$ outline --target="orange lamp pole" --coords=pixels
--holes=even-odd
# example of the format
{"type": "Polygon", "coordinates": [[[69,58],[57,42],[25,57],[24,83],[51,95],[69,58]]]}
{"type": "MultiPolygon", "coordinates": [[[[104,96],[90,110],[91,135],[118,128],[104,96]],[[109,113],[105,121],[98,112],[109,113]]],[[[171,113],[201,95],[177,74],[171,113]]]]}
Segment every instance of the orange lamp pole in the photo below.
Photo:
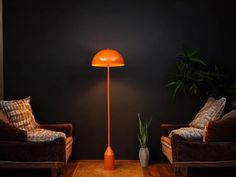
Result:
{"type": "Polygon", "coordinates": [[[108,148],[110,145],[110,68],[108,65],[107,70],[107,111],[108,125],[108,148]]]}
{"type": "Polygon", "coordinates": [[[93,58],[92,62],[92,66],[99,67],[106,67],[107,69],[107,113],[108,133],[108,145],[104,154],[104,169],[107,170],[114,170],[114,166],[115,158],[113,151],[111,147],[110,136],[111,128],[110,123],[111,125],[110,118],[110,67],[117,67],[124,66],[124,60],[120,53],[114,50],[110,49],[106,49],[99,51],[93,58]]]}
{"type": "Polygon", "coordinates": [[[104,169],[107,170],[113,170],[114,168],[114,164],[115,158],[114,153],[111,147],[110,142],[110,67],[108,64],[107,69],[107,115],[108,131],[108,145],[106,150],[104,154],[104,169]]]}

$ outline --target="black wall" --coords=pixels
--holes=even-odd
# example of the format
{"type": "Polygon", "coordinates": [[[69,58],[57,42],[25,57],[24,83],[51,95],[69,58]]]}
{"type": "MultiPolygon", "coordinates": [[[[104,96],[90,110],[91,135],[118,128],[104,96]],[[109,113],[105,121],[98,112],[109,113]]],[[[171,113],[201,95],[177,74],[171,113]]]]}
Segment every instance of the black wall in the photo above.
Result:
{"type": "Polygon", "coordinates": [[[161,159],[160,138],[160,126],[161,122],[178,123],[190,122],[205,100],[205,95],[186,97],[180,95],[173,99],[171,90],[165,87],[173,72],[177,53],[183,43],[196,50],[212,62],[232,68],[233,57],[227,51],[227,45],[231,46],[231,35],[228,29],[230,24],[227,1],[215,2],[217,1],[171,0],[148,0],[142,1],[108,0],[4,0],[4,55],[5,99],[18,99],[30,95],[32,106],[36,119],[40,123],[72,123],[74,127],[74,141],[73,157],[77,159],[102,159],[106,146],[106,72],[105,68],[91,68],[91,60],[94,54],[101,49],[108,48],[116,49],[122,53],[126,63],[125,67],[111,69],[111,118],[112,130],[111,141],[117,159],[137,159],[138,149],[137,133],[138,127],[137,113],[140,112],[143,118],[153,117],[151,128],[150,150],[152,159],[161,159]]]}

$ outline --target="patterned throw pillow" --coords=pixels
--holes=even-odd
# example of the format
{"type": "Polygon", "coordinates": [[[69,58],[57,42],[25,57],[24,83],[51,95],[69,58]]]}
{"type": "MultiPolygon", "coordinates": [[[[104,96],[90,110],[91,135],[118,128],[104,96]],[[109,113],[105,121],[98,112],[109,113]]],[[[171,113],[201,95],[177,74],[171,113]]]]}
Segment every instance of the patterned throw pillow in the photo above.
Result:
{"type": "Polygon", "coordinates": [[[4,100],[0,100],[0,108],[7,114],[10,124],[11,124],[17,128],[28,131],[36,128],[40,126],[36,123],[30,104],[30,97],[27,97],[27,98],[19,100],[14,100],[8,101],[4,100]]]}
{"type": "Polygon", "coordinates": [[[221,118],[222,113],[225,106],[226,100],[223,96],[221,99],[214,101],[206,106],[205,107],[206,103],[204,106],[197,114],[194,119],[189,125],[192,127],[198,128],[200,129],[204,129],[208,122],[212,120],[216,120],[221,118]]]}
{"type": "MultiPolygon", "coordinates": [[[[211,104],[216,102],[217,100],[215,98],[211,97],[209,97],[207,101],[204,105],[198,112],[198,113],[202,112],[207,109],[208,109],[211,104]]],[[[196,115],[193,121],[188,125],[191,126],[192,126],[193,122],[197,121],[195,119],[197,119],[197,117],[196,115]]]]}
{"type": "Polygon", "coordinates": [[[65,133],[61,132],[58,132],[44,129],[40,128],[37,128],[27,132],[27,140],[33,142],[45,142],[52,141],[58,138],[66,138],[66,137],[65,133]]]}
{"type": "Polygon", "coordinates": [[[186,128],[181,128],[173,130],[171,132],[169,135],[170,138],[174,135],[176,134],[180,136],[185,139],[202,139],[203,135],[203,130],[201,129],[196,128],[192,127],[184,127],[186,128]]]}

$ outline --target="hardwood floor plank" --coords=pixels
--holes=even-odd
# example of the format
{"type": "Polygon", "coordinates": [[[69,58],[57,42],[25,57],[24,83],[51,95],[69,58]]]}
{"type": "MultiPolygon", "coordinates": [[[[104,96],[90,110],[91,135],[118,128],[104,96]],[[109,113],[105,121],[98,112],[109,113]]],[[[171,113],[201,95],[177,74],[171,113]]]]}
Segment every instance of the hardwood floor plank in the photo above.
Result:
{"type": "Polygon", "coordinates": [[[170,164],[166,163],[157,163],[157,170],[160,174],[161,177],[175,177],[174,169],[170,164]]]}
{"type": "Polygon", "coordinates": [[[143,168],[143,171],[144,177],[161,177],[157,167],[157,164],[155,163],[153,163],[148,166],[149,167],[143,168]]]}
{"type": "Polygon", "coordinates": [[[78,162],[78,165],[73,177],[143,177],[143,171],[140,165],[139,161],[135,160],[116,160],[115,163],[115,170],[110,171],[104,170],[103,161],[101,160],[95,160],[91,161],[87,160],[82,160],[78,162]]]}
{"type": "MultiPolygon", "coordinates": [[[[189,170],[188,177],[236,177],[235,168],[231,168],[227,167],[229,168],[190,168],[189,170]]],[[[142,168],[143,176],[144,177],[175,177],[174,170],[172,166],[167,162],[152,162],[148,167],[144,168],[142,168]]],[[[28,177],[50,177],[51,173],[50,174],[50,169],[0,169],[0,177],[23,177],[21,176],[28,177]]],[[[76,160],[72,161],[69,161],[68,165],[67,166],[63,168],[63,172],[61,176],[59,177],[72,177],[76,170],[77,166],[80,161],[76,160]]],[[[87,161],[87,166],[86,164],[85,168],[90,168],[89,161],[87,161]]],[[[100,176],[98,177],[102,177],[104,176],[100,176]]],[[[80,176],[83,177],[85,176],[80,176]]],[[[93,176],[96,177],[98,176],[93,176]]],[[[119,176],[122,177],[124,176],[119,176]]],[[[132,177],[134,176],[129,176],[132,177]]]]}
{"type": "Polygon", "coordinates": [[[77,160],[73,160],[72,162],[72,160],[67,164],[68,165],[64,167],[62,171],[63,171],[61,176],[59,177],[72,177],[77,167],[79,161],[77,160]]]}

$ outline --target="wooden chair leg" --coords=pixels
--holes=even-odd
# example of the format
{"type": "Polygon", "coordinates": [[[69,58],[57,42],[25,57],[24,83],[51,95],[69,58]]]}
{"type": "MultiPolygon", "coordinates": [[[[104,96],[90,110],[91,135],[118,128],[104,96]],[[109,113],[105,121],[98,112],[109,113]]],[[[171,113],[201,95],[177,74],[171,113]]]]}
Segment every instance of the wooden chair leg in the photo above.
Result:
{"type": "Polygon", "coordinates": [[[186,167],[174,167],[174,170],[175,176],[179,176],[186,177],[188,176],[188,168],[186,167]]]}
{"type": "Polygon", "coordinates": [[[180,168],[176,167],[174,167],[174,172],[175,176],[180,176],[181,175],[180,170],[180,168]]]}
{"type": "Polygon", "coordinates": [[[57,168],[51,168],[51,177],[57,177],[57,168]]]}
{"type": "Polygon", "coordinates": [[[182,177],[187,177],[188,175],[188,168],[186,167],[182,167],[184,168],[180,168],[180,173],[182,177]]]}
{"type": "Polygon", "coordinates": [[[61,175],[62,171],[62,169],[60,168],[51,168],[51,177],[57,177],[61,175]]]}

